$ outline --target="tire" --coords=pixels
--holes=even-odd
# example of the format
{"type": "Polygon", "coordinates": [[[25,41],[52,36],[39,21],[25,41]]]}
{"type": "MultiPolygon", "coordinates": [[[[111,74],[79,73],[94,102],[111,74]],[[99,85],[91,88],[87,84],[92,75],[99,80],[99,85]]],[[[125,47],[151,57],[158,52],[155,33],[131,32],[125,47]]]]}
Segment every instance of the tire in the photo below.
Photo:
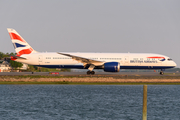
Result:
{"type": "Polygon", "coordinates": [[[93,71],[91,71],[91,74],[94,75],[96,73],[93,71]]]}
{"type": "Polygon", "coordinates": [[[87,71],[87,75],[90,75],[91,73],[91,71],[87,71]]]}

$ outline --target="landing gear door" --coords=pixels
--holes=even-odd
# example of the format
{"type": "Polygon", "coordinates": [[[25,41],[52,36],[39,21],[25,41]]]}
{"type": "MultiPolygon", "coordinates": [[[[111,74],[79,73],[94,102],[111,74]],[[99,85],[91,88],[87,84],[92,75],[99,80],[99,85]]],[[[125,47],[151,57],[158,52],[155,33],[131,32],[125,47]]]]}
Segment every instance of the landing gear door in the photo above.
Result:
{"type": "Polygon", "coordinates": [[[42,65],[43,61],[43,56],[41,55],[39,55],[38,58],[39,65],[42,65]]]}

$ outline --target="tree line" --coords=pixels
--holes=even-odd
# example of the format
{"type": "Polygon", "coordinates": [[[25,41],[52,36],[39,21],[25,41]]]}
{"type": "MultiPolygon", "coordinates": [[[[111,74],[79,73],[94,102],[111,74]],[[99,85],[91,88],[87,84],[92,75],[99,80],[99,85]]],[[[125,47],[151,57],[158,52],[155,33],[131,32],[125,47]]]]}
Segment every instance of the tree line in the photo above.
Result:
{"type": "Polygon", "coordinates": [[[0,60],[2,60],[6,61],[10,64],[12,68],[17,69],[18,68],[20,68],[24,65],[22,63],[11,60],[11,55],[15,55],[17,54],[12,52],[10,53],[6,53],[0,52],[0,60]]]}

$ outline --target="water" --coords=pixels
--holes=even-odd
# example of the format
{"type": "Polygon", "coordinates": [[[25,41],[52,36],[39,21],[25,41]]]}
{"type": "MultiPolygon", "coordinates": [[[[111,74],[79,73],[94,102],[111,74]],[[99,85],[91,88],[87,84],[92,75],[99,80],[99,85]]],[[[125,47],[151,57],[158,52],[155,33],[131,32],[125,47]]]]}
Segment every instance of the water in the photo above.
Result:
{"type": "MultiPolygon", "coordinates": [[[[142,120],[142,110],[143,90],[143,86],[124,86],[120,85],[116,86],[112,85],[0,85],[0,120],[7,120],[11,119],[16,120],[31,120],[35,119],[42,120],[89,120],[106,120],[142,120]]],[[[167,86],[148,86],[148,114],[148,120],[180,120],[180,96],[179,92],[180,90],[180,86],[171,85],[167,86]]]]}

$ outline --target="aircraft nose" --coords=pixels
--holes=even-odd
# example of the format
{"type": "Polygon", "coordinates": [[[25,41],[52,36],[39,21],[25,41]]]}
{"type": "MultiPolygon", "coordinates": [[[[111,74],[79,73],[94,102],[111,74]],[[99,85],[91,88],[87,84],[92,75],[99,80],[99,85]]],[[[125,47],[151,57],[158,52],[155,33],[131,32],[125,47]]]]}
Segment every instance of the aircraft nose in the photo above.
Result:
{"type": "Polygon", "coordinates": [[[173,66],[176,67],[177,65],[173,60],[173,66]]]}

